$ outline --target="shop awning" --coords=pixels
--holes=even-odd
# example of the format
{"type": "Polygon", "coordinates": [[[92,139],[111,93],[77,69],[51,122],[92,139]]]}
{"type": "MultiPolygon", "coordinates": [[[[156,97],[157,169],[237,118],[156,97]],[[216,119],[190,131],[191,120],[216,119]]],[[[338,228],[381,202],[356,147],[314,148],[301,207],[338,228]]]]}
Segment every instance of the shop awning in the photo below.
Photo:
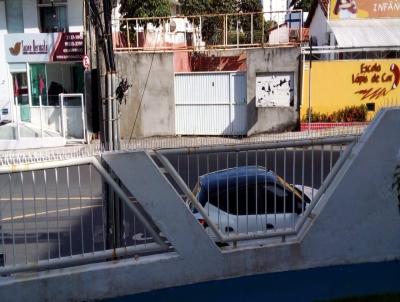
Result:
{"type": "Polygon", "coordinates": [[[335,36],[338,46],[343,47],[379,47],[400,46],[400,19],[366,19],[364,20],[356,19],[350,20],[337,20],[329,22],[330,27],[335,36]]]}

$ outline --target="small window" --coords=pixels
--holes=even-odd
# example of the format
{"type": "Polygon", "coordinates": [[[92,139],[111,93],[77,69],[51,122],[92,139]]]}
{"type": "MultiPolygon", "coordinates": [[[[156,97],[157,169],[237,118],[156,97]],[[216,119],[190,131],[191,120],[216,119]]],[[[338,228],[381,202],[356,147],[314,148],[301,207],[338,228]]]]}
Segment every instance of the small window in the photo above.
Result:
{"type": "Polygon", "coordinates": [[[47,0],[38,0],[38,5],[40,22],[41,32],[65,32],[68,30],[67,17],[67,0],[53,0],[55,1],[47,0]]]}
{"type": "Polygon", "coordinates": [[[6,20],[7,29],[8,33],[23,33],[24,31],[23,15],[22,0],[6,0],[5,2],[6,20]]]}

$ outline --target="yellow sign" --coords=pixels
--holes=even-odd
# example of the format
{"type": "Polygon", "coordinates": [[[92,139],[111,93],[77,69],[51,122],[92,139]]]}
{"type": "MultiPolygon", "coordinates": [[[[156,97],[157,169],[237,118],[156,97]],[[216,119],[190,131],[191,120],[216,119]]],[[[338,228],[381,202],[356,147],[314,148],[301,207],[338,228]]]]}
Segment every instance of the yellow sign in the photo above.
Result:
{"type": "Polygon", "coordinates": [[[357,106],[369,103],[377,103],[377,106],[384,101],[390,99],[396,99],[400,98],[400,90],[399,86],[400,78],[400,60],[396,59],[372,60],[313,61],[311,67],[311,77],[309,62],[305,62],[303,70],[303,87],[301,113],[302,119],[306,114],[310,103],[313,112],[317,112],[327,114],[340,110],[347,106],[357,106]],[[311,84],[311,96],[309,93],[311,84]]]}
{"type": "Polygon", "coordinates": [[[400,18],[400,0],[393,0],[389,1],[385,0],[330,0],[330,9],[329,16],[330,20],[346,19],[363,18],[400,18]]]}

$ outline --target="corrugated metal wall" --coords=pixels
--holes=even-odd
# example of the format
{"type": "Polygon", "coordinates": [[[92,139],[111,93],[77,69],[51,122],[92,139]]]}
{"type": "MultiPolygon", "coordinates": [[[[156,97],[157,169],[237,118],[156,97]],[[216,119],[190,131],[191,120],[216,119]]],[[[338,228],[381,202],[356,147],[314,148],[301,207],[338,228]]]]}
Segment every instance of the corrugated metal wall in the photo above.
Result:
{"type": "Polygon", "coordinates": [[[187,135],[239,135],[246,134],[247,130],[247,123],[246,78],[244,73],[185,73],[183,74],[175,74],[176,134],[187,135]]]}

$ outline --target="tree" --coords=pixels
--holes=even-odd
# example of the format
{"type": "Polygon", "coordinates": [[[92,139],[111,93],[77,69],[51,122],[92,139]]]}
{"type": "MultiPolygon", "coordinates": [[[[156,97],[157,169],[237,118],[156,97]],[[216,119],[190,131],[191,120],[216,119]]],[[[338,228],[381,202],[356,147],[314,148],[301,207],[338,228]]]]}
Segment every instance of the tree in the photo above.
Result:
{"type": "Polygon", "coordinates": [[[260,0],[241,0],[238,4],[238,9],[239,11],[244,13],[249,12],[260,12],[264,9],[260,0]]]}
{"type": "Polygon", "coordinates": [[[304,11],[309,11],[311,7],[313,0],[293,0],[290,5],[294,7],[294,9],[302,9],[304,11]]]}
{"type": "MultiPolygon", "coordinates": [[[[182,15],[196,15],[219,14],[225,14],[255,12],[262,12],[262,4],[260,0],[227,0],[223,1],[217,0],[180,0],[182,15]]],[[[209,45],[222,44],[224,39],[223,35],[225,24],[224,16],[208,16],[202,18],[202,36],[204,41],[209,45]]],[[[231,16],[227,18],[228,41],[236,41],[237,37],[236,29],[238,25],[244,32],[249,32],[251,27],[250,16],[237,17],[235,16],[231,16]]],[[[255,16],[253,23],[253,30],[261,30],[262,26],[262,16],[255,16]]],[[[198,19],[193,22],[198,26],[198,19]]],[[[241,33],[241,38],[247,34],[241,33]]]]}
{"type": "Polygon", "coordinates": [[[120,0],[120,12],[123,18],[124,17],[162,17],[170,15],[170,5],[168,0],[148,0],[144,1],[136,0],[120,0]]]}

